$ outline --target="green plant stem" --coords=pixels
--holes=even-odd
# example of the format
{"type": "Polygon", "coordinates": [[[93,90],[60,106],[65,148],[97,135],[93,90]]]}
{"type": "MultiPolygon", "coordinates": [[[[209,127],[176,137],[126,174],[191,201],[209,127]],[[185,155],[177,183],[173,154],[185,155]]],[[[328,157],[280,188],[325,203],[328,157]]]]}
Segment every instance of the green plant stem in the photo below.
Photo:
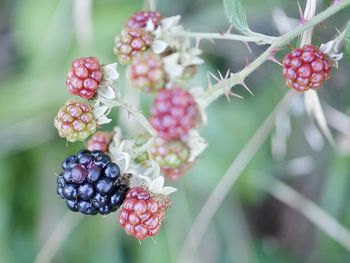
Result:
{"type": "Polygon", "coordinates": [[[298,192],[289,186],[278,179],[270,178],[267,183],[259,184],[256,183],[255,185],[275,197],[276,199],[292,208],[301,214],[305,217],[316,226],[329,236],[336,241],[341,245],[348,251],[350,251],[350,231],[342,225],[334,218],[316,204],[310,200],[304,197],[298,192]]]}
{"type": "Polygon", "coordinates": [[[194,38],[198,40],[205,39],[213,40],[214,39],[229,40],[247,42],[253,42],[259,44],[272,44],[275,40],[278,37],[273,37],[260,34],[249,36],[234,34],[228,32],[224,33],[209,33],[193,32],[186,31],[182,32],[176,33],[177,36],[184,36],[194,38]]]}
{"type": "Polygon", "coordinates": [[[289,107],[291,101],[297,94],[290,90],[281,100],[264,121],[244,147],[233,161],[222,178],[211,193],[198,214],[189,231],[183,244],[178,261],[180,263],[193,262],[192,258],[198,247],[199,243],[202,239],[205,232],[210,222],[234,183],[263,144],[267,139],[274,127],[276,114],[286,111],[289,107]]]}
{"type": "Polygon", "coordinates": [[[297,27],[291,31],[275,39],[269,48],[264,52],[250,64],[240,71],[236,73],[232,73],[228,79],[223,80],[209,88],[203,95],[202,101],[204,101],[203,106],[205,107],[207,106],[223,94],[228,92],[228,87],[230,88],[238,84],[243,84],[246,77],[248,76],[271,57],[277,50],[287,44],[296,37],[305,31],[320,23],[329,17],[340,11],[350,5],[350,0],[345,0],[339,4],[333,5],[317,15],[313,18],[305,23],[297,27]]]}

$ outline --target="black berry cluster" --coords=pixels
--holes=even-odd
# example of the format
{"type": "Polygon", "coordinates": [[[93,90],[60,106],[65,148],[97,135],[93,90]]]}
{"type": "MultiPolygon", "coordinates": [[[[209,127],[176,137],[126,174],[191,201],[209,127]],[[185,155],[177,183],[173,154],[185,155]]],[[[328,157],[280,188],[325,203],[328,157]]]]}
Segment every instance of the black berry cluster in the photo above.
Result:
{"type": "Polygon", "coordinates": [[[105,215],[117,210],[122,204],[125,198],[126,193],[129,189],[127,176],[121,176],[119,166],[112,162],[109,156],[100,151],[81,150],[77,155],[72,155],[66,158],[62,164],[63,172],[57,177],[57,192],[58,196],[66,200],[67,205],[69,209],[75,212],[79,212],[90,215],[99,214],[105,215]]]}

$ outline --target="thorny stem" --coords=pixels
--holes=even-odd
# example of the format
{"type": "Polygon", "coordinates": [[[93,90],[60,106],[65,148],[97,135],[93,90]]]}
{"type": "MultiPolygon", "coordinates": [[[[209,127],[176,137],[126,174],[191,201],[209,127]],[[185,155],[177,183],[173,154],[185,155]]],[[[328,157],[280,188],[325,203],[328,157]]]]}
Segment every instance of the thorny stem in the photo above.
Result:
{"type": "Polygon", "coordinates": [[[216,39],[229,40],[247,42],[253,42],[259,44],[271,44],[275,41],[276,37],[274,37],[263,35],[255,35],[249,36],[234,34],[228,32],[224,33],[208,33],[194,32],[184,31],[182,32],[176,33],[175,35],[179,36],[183,36],[187,37],[194,38],[197,40],[207,39],[210,40],[216,39]]]}
{"type": "Polygon", "coordinates": [[[289,32],[275,39],[269,48],[250,64],[246,67],[240,71],[236,73],[231,73],[230,77],[209,88],[203,95],[202,101],[204,101],[203,106],[206,107],[215,100],[222,95],[226,93],[234,86],[239,84],[243,84],[246,77],[248,76],[267,60],[275,51],[289,43],[289,42],[302,33],[306,30],[309,29],[350,5],[350,0],[345,0],[338,4],[333,5],[317,15],[313,18],[289,32]]]}

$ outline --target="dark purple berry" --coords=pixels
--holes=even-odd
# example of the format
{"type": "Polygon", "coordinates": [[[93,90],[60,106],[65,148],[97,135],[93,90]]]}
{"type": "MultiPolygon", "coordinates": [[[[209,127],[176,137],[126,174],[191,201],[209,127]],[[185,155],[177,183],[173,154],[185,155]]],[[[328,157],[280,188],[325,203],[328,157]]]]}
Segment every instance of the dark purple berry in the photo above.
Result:
{"type": "Polygon", "coordinates": [[[76,156],[72,155],[71,155],[67,157],[62,164],[62,168],[65,169],[71,168],[75,166],[78,162],[78,158],[76,156]]]}
{"type": "Polygon", "coordinates": [[[94,189],[92,185],[87,183],[86,184],[80,185],[78,189],[78,194],[79,198],[83,199],[84,200],[89,200],[93,197],[94,193],[94,189]]]}
{"type": "Polygon", "coordinates": [[[96,190],[103,195],[105,195],[110,193],[113,187],[113,181],[107,178],[102,178],[96,182],[96,190]]]}
{"type": "Polygon", "coordinates": [[[79,164],[80,165],[76,165],[71,171],[72,177],[72,181],[75,183],[79,183],[77,184],[84,182],[88,174],[88,172],[86,168],[83,165],[79,164]]]}
{"type": "Polygon", "coordinates": [[[67,184],[63,189],[63,195],[66,199],[71,200],[76,200],[77,198],[77,191],[76,187],[72,184],[67,184]]]}
{"type": "Polygon", "coordinates": [[[109,163],[105,169],[104,174],[104,175],[109,178],[111,179],[115,179],[119,177],[120,175],[120,171],[119,166],[113,163],[110,164],[109,163]]]}
{"type": "Polygon", "coordinates": [[[92,200],[92,203],[94,207],[99,208],[108,204],[108,196],[102,195],[98,193],[97,193],[92,200]]]}
{"type": "Polygon", "coordinates": [[[78,208],[77,201],[73,200],[67,200],[67,207],[72,211],[77,212],[78,210],[78,208]]]}
{"type": "Polygon", "coordinates": [[[78,208],[81,213],[89,215],[96,214],[97,212],[96,208],[93,207],[90,203],[91,202],[85,201],[79,201],[78,204],[78,208]]]}
{"type": "Polygon", "coordinates": [[[87,177],[87,181],[91,183],[92,183],[96,182],[99,178],[101,173],[101,168],[100,168],[97,166],[92,166],[89,170],[87,177]]]}
{"type": "Polygon", "coordinates": [[[93,215],[98,213],[104,215],[108,214],[117,210],[125,198],[126,193],[129,189],[124,180],[118,179],[121,177],[119,167],[111,161],[109,156],[100,151],[91,151],[82,150],[75,156],[68,157],[64,163],[64,169],[57,177],[57,192],[58,196],[66,200],[67,206],[71,211],[80,212],[84,214],[93,215]]]}

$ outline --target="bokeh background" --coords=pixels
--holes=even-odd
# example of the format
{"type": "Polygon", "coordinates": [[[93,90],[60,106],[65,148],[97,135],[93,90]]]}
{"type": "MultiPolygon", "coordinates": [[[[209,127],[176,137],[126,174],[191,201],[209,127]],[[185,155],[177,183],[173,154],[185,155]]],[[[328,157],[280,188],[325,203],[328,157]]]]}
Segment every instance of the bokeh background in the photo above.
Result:
{"type": "MultiPolygon", "coordinates": [[[[268,61],[247,79],[247,84],[256,96],[251,96],[243,87],[237,86],[233,90],[243,96],[244,100],[233,98],[230,103],[223,97],[208,108],[209,125],[200,131],[210,144],[195,166],[176,186],[179,191],[173,195],[173,204],[159,236],[141,243],[124,233],[117,223],[117,215],[85,217],[75,214],[68,214],[64,202],[57,197],[55,175],[64,157],[83,147],[82,143],[68,144],[60,138],[53,126],[53,119],[59,107],[69,96],[65,88],[65,75],[73,58],[94,55],[106,64],[116,60],[112,52],[114,36],[120,31],[128,17],[143,6],[142,0],[100,0],[91,2],[91,17],[84,15],[90,1],[56,0],[0,0],[0,262],[33,262],[58,225],[60,229],[53,234],[64,242],[53,243],[43,258],[52,258],[52,262],[177,262],[182,245],[194,219],[212,190],[219,181],[227,168],[268,114],[288,90],[283,83],[280,66],[268,61]]],[[[319,94],[323,103],[333,106],[326,111],[340,150],[333,149],[323,138],[313,121],[306,116],[301,97],[295,100],[289,112],[276,119],[276,130],[263,146],[232,188],[212,220],[191,262],[293,263],[298,262],[350,262],[349,252],[299,214],[274,198],[259,186],[273,177],[279,178],[316,203],[344,225],[350,227],[350,129],[348,117],[350,110],[349,64],[344,60],[319,94]]],[[[220,0],[161,0],[157,7],[164,16],[181,15],[183,24],[192,31],[209,32],[224,32],[228,27],[220,0]]],[[[201,67],[194,82],[207,86],[206,71],[237,71],[263,51],[263,46],[250,45],[252,52],[242,43],[226,41],[202,41],[203,57],[207,63],[201,67]]],[[[273,0],[245,0],[249,25],[256,31],[271,35],[279,35],[272,14],[281,14],[274,8],[281,7],[289,17],[298,18],[297,1],[273,0]]],[[[349,18],[350,9],[346,9],[316,28],[314,39],[315,44],[325,43],[336,34],[336,27],[341,28],[349,18]]],[[[142,98],[144,110],[147,115],[150,99],[142,98]]],[[[278,56],[279,60],[290,48],[286,48],[278,56]]],[[[327,4],[320,1],[319,9],[325,8],[327,4]]],[[[128,87],[121,77],[120,87],[128,87]]],[[[119,115],[116,111],[113,117],[117,120],[119,115]]]]}

